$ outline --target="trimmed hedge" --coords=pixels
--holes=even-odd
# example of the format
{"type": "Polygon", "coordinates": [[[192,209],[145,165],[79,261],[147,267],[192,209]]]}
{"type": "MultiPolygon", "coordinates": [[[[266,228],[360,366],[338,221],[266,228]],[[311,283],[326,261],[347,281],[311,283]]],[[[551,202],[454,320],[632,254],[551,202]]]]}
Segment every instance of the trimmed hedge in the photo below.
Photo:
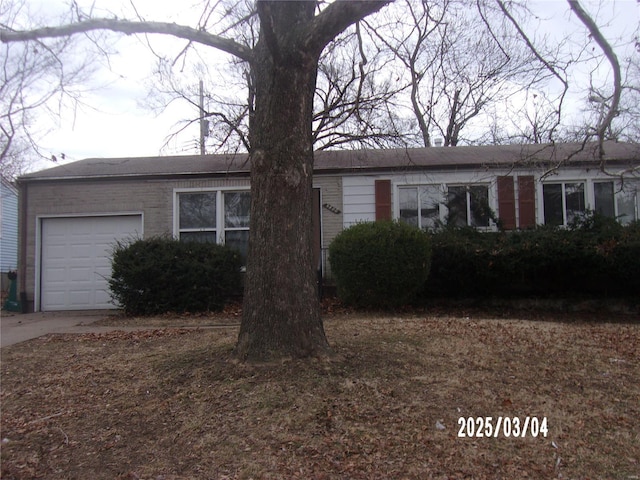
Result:
{"type": "Polygon", "coordinates": [[[126,313],[134,315],[149,315],[170,312],[196,312],[221,310],[230,297],[241,294],[241,268],[242,262],[239,252],[224,246],[210,243],[182,242],[169,237],[155,237],[148,239],[119,243],[114,247],[112,259],[112,276],[109,282],[112,299],[123,308],[126,313]]]}
{"type": "Polygon", "coordinates": [[[397,307],[414,301],[416,297],[422,290],[429,273],[431,251],[429,238],[423,231],[403,223],[395,222],[368,222],[357,224],[343,231],[334,240],[329,248],[331,270],[335,277],[339,296],[345,303],[362,307],[397,307]]]}
{"type": "Polygon", "coordinates": [[[426,297],[449,296],[464,296],[468,297],[487,296],[505,297],[512,296],[545,296],[550,297],[573,296],[640,296],[640,223],[623,226],[614,220],[596,216],[587,217],[566,229],[541,227],[532,230],[508,232],[479,232],[472,229],[444,229],[432,234],[433,252],[431,274],[423,292],[426,297]]]}

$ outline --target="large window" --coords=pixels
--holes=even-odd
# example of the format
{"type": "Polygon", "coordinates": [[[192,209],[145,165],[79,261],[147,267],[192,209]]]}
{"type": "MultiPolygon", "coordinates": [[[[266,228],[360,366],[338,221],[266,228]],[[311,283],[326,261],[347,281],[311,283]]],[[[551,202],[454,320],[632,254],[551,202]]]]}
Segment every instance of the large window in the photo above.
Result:
{"type": "Polygon", "coordinates": [[[615,207],[614,184],[613,182],[599,182],[594,184],[594,191],[595,207],[594,211],[598,214],[608,217],[615,217],[615,207]]]}
{"type": "Polygon", "coordinates": [[[187,241],[213,242],[226,244],[239,250],[246,262],[249,233],[250,203],[250,193],[246,191],[213,191],[199,192],[178,192],[177,197],[177,209],[178,215],[177,222],[179,239],[187,241]]]}
{"type": "Polygon", "coordinates": [[[180,193],[178,197],[179,201],[179,236],[181,240],[204,241],[217,242],[217,221],[216,216],[217,192],[206,192],[204,193],[180,193]]]}
{"type": "Polygon", "coordinates": [[[617,209],[616,214],[616,218],[623,224],[627,224],[635,220],[640,220],[640,193],[637,188],[631,188],[618,192],[616,196],[616,205],[617,209]]]}
{"type": "Polygon", "coordinates": [[[224,194],[224,240],[225,244],[238,249],[246,261],[248,248],[249,230],[250,206],[250,196],[249,192],[228,192],[224,194]]]}
{"type": "Polygon", "coordinates": [[[447,224],[458,226],[487,227],[490,225],[490,212],[488,191],[488,187],[483,185],[476,185],[472,186],[451,186],[448,188],[447,205],[449,210],[447,220],[447,224]]]}
{"type": "Polygon", "coordinates": [[[624,225],[638,219],[640,204],[638,197],[638,185],[633,182],[620,183],[612,180],[604,180],[591,183],[579,182],[547,183],[543,185],[544,217],[544,224],[566,226],[583,214],[589,209],[600,215],[616,219],[624,225]],[[587,185],[590,193],[594,196],[587,195],[587,185]]]}
{"type": "Polygon", "coordinates": [[[568,225],[579,216],[585,213],[586,208],[585,197],[585,184],[580,182],[574,183],[551,183],[543,185],[544,219],[546,225],[568,225]]]}
{"type": "Polygon", "coordinates": [[[449,186],[445,194],[441,185],[423,185],[419,186],[401,186],[398,191],[399,201],[399,216],[400,220],[412,225],[422,228],[434,228],[440,221],[457,226],[489,227],[490,223],[490,216],[488,187],[484,185],[462,186],[449,186]]]}
{"type": "Polygon", "coordinates": [[[615,218],[623,224],[627,224],[637,219],[638,217],[637,207],[638,203],[638,197],[637,188],[633,185],[624,185],[624,188],[615,185],[613,181],[600,182],[594,183],[595,212],[601,215],[615,218]]]}
{"type": "Polygon", "coordinates": [[[400,219],[408,224],[423,228],[433,228],[440,219],[440,205],[443,201],[443,195],[440,187],[435,185],[426,185],[428,186],[410,187],[399,187],[400,219]]]}

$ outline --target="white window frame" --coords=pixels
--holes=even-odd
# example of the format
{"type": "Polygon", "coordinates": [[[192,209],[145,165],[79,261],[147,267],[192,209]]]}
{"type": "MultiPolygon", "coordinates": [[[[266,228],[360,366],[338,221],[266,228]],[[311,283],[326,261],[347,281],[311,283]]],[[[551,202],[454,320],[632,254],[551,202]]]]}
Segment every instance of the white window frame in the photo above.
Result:
{"type": "MultiPolygon", "coordinates": [[[[495,212],[495,206],[492,202],[491,187],[489,183],[480,182],[476,183],[452,183],[446,185],[446,194],[448,198],[449,190],[452,187],[462,187],[466,189],[465,193],[466,195],[466,226],[485,231],[492,230],[496,223],[489,216],[488,225],[480,225],[476,226],[470,224],[472,216],[471,205],[471,194],[470,189],[474,187],[484,187],[487,191],[487,207],[495,212]]],[[[443,209],[446,211],[445,219],[449,214],[446,202],[443,209]]]]}
{"type": "MultiPolygon", "coordinates": [[[[222,202],[216,205],[217,210],[220,210],[220,215],[222,219],[221,228],[219,237],[222,237],[220,243],[227,244],[227,232],[249,232],[250,228],[249,224],[250,220],[250,206],[249,209],[249,215],[247,219],[248,222],[246,226],[234,227],[227,226],[225,212],[227,204],[225,198],[226,194],[235,193],[250,193],[249,189],[240,190],[235,189],[231,190],[226,190],[221,193],[222,202]],[[219,204],[221,208],[218,208],[219,204]]],[[[248,251],[244,252],[241,252],[244,258],[246,258],[248,251]]],[[[248,243],[248,236],[247,241],[248,243]]]]}
{"type": "Polygon", "coordinates": [[[622,186],[619,181],[612,179],[599,179],[592,181],[593,201],[593,208],[594,212],[596,208],[595,201],[596,201],[595,192],[595,184],[609,183],[613,183],[613,194],[614,216],[616,220],[621,221],[620,216],[621,215],[620,210],[619,202],[622,196],[630,193],[632,198],[634,211],[633,214],[633,218],[621,223],[627,224],[633,221],[640,219],[640,185],[633,183],[631,184],[630,191],[624,192],[622,190],[622,186]]]}
{"type": "Polygon", "coordinates": [[[486,231],[495,230],[496,226],[494,221],[490,218],[487,226],[473,226],[469,224],[472,217],[471,209],[470,188],[475,187],[481,187],[486,188],[489,208],[495,211],[495,193],[492,189],[490,182],[462,183],[456,182],[450,183],[415,183],[399,184],[395,185],[395,197],[397,200],[395,210],[395,218],[401,221],[400,190],[404,189],[413,188],[417,189],[418,200],[418,228],[426,228],[422,225],[420,187],[437,187],[441,194],[441,202],[439,205],[439,213],[438,220],[444,224],[449,213],[447,206],[447,198],[450,187],[464,187],[466,190],[466,211],[467,225],[482,231],[486,231]]]}
{"type": "Polygon", "coordinates": [[[417,211],[418,213],[417,218],[418,228],[426,228],[430,226],[422,225],[421,202],[420,189],[426,187],[434,187],[438,189],[441,195],[442,202],[439,205],[437,221],[443,222],[445,217],[444,217],[446,194],[446,185],[438,183],[422,183],[420,184],[402,184],[396,185],[396,193],[395,198],[397,198],[397,208],[395,213],[398,220],[402,220],[401,215],[400,191],[404,189],[415,189],[417,196],[417,211]]]}
{"type": "Polygon", "coordinates": [[[225,239],[226,231],[249,231],[249,227],[225,227],[224,204],[224,193],[235,193],[250,192],[250,187],[220,187],[216,188],[212,187],[210,188],[184,188],[174,189],[173,196],[173,234],[174,238],[179,239],[182,232],[186,232],[213,231],[214,229],[180,229],[179,221],[180,199],[180,194],[199,193],[216,193],[215,231],[216,233],[216,243],[221,244],[225,244],[225,239]]]}
{"type": "Polygon", "coordinates": [[[199,190],[190,190],[178,191],[175,193],[174,208],[174,237],[179,240],[181,239],[181,233],[202,233],[211,232],[215,233],[216,243],[220,243],[219,215],[220,195],[217,190],[199,190]],[[215,194],[215,201],[216,203],[213,221],[214,226],[199,228],[180,228],[180,197],[184,194],[215,194]]]}
{"type": "Polygon", "coordinates": [[[593,192],[593,189],[588,181],[584,179],[570,179],[568,180],[560,180],[543,182],[540,187],[540,193],[539,197],[540,201],[540,210],[544,226],[545,225],[550,225],[547,220],[545,210],[544,185],[561,185],[562,216],[563,220],[562,224],[556,226],[566,227],[568,225],[567,214],[566,189],[567,184],[583,184],[583,198],[585,209],[585,213],[590,207],[590,198],[589,191],[593,192]]]}

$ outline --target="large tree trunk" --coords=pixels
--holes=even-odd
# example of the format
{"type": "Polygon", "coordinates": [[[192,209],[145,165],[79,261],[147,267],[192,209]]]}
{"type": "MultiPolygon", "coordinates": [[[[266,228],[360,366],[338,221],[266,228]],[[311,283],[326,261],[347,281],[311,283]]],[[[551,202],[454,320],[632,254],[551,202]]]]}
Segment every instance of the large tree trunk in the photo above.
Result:
{"type": "MultiPolygon", "coordinates": [[[[313,161],[312,128],[313,101],[318,59],[301,50],[296,41],[286,42],[276,29],[277,39],[268,39],[264,34],[257,46],[257,60],[251,65],[255,92],[255,110],[251,120],[251,211],[249,248],[242,323],[235,352],[239,360],[264,361],[285,357],[296,358],[328,355],[330,351],[321,320],[313,259],[312,194],[313,161]]],[[[313,8],[303,10],[297,13],[313,18],[313,8]]],[[[289,19],[288,28],[294,29],[295,25],[289,19]]]]}

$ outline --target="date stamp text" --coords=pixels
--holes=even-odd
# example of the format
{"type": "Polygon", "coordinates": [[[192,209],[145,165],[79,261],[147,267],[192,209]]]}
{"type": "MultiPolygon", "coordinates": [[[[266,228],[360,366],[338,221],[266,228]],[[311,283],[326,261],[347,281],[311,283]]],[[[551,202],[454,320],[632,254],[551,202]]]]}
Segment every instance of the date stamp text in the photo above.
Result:
{"type": "Polygon", "coordinates": [[[547,417],[503,417],[502,416],[494,417],[489,416],[487,417],[460,417],[458,420],[458,437],[463,438],[496,438],[500,437],[509,438],[524,438],[528,436],[535,438],[541,436],[546,438],[548,433],[547,417]]]}

